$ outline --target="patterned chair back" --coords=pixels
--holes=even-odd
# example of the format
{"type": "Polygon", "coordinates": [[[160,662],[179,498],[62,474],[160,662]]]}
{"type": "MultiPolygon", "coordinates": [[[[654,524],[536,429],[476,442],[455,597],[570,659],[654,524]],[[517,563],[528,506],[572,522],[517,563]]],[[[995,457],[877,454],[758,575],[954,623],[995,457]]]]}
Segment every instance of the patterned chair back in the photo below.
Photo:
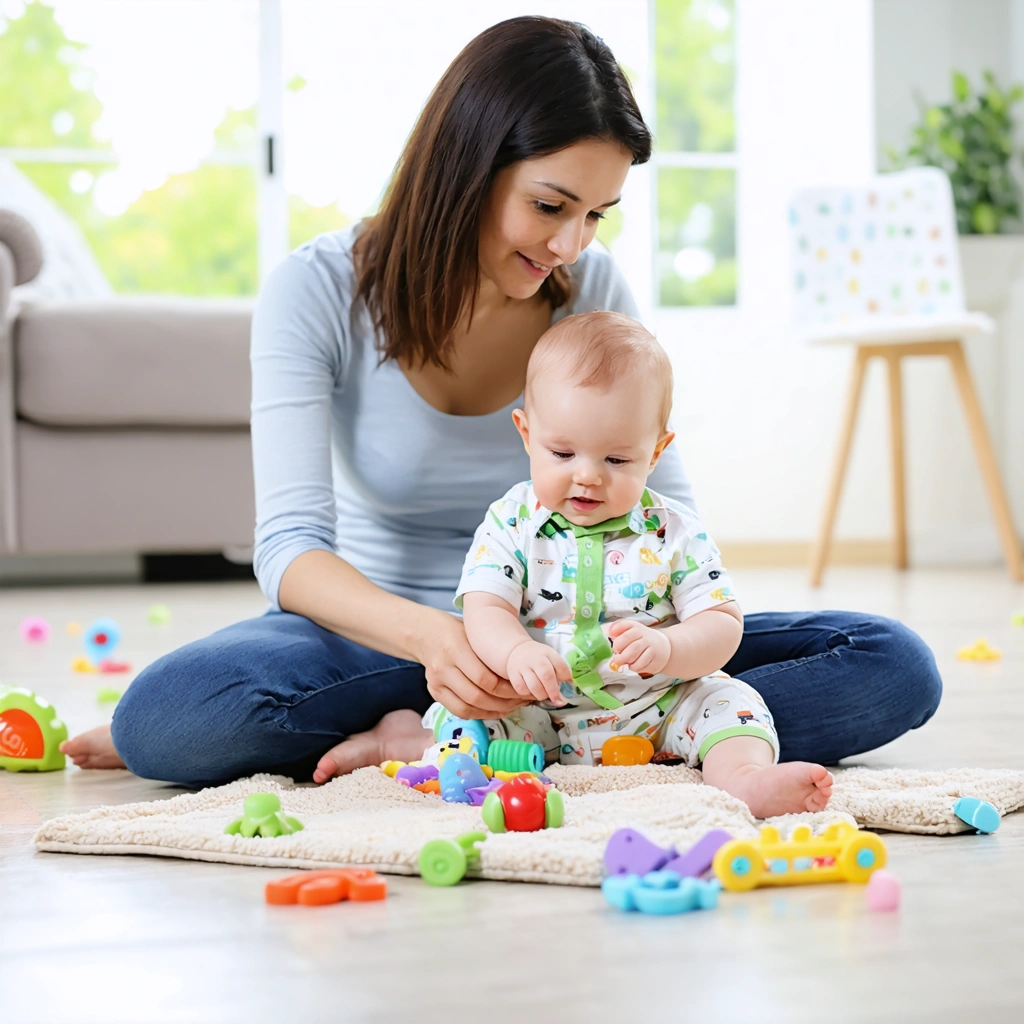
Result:
{"type": "Polygon", "coordinates": [[[797,192],[789,209],[792,259],[793,315],[796,323],[805,327],[833,324],[845,327],[874,318],[881,322],[901,318],[928,319],[962,315],[965,311],[952,191],[947,176],[939,169],[923,167],[877,177],[858,187],[815,187],[797,192]]]}

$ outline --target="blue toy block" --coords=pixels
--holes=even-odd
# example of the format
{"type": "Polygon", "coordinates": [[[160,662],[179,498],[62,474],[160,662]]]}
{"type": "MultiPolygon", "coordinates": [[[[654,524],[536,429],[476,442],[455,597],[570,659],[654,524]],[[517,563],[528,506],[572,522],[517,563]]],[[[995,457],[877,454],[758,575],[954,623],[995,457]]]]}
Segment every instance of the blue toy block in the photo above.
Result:
{"type": "Polygon", "coordinates": [[[960,797],[953,803],[952,812],[963,821],[975,828],[981,833],[993,833],[999,828],[1001,821],[1001,816],[992,803],[972,797],[960,797]]]}

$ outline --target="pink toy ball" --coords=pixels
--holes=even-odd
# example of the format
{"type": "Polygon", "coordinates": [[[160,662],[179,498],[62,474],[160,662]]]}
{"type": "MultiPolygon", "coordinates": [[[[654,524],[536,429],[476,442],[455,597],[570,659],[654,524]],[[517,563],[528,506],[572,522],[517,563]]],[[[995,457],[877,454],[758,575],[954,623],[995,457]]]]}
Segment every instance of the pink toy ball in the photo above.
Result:
{"type": "Polygon", "coordinates": [[[867,903],[870,910],[881,912],[895,911],[899,909],[901,900],[901,884],[898,878],[884,869],[880,869],[872,874],[867,884],[866,895],[867,903]]]}
{"type": "Polygon", "coordinates": [[[29,616],[22,620],[19,629],[22,640],[28,643],[43,643],[48,640],[51,632],[51,627],[48,621],[38,616],[29,616]]]}

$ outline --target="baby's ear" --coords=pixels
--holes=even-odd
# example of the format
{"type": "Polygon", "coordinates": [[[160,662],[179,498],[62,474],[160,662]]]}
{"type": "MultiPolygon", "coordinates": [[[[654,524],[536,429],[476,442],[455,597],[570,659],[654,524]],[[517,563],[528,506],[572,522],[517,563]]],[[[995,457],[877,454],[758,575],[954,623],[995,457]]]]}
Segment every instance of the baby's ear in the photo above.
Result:
{"type": "Polygon", "coordinates": [[[673,441],[675,436],[673,431],[664,431],[656,444],[653,454],[651,464],[652,471],[666,447],[673,441]]]}
{"type": "Polygon", "coordinates": [[[521,409],[514,409],[511,414],[514,423],[522,439],[526,453],[530,455],[529,442],[529,429],[526,417],[525,411],[521,409]]]}

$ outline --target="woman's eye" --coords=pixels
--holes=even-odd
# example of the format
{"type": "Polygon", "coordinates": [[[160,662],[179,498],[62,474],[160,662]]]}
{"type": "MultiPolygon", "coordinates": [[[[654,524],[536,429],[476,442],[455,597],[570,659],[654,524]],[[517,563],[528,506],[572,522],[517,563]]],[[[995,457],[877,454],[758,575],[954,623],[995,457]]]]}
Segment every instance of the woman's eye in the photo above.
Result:
{"type": "Polygon", "coordinates": [[[573,453],[569,452],[552,451],[552,453],[556,458],[563,459],[568,459],[573,457],[573,453]]]}
{"type": "Polygon", "coordinates": [[[597,221],[601,220],[605,218],[605,214],[597,211],[592,211],[587,215],[591,219],[597,221]]]}
{"type": "Polygon", "coordinates": [[[562,205],[552,205],[540,201],[536,201],[535,206],[540,212],[551,215],[557,214],[562,211],[562,205]]]}

